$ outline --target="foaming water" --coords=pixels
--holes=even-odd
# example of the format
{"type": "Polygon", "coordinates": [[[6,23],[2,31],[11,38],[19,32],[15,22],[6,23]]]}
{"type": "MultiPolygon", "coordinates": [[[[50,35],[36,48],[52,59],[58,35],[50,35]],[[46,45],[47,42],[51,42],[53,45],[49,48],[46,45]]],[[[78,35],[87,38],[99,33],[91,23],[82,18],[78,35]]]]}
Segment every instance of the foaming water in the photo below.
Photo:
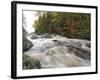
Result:
{"type": "Polygon", "coordinates": [[[90,66],[91,56],[90,51],[90,47],[87,46],[87,44],[90,44],[90,41],[86,40],[76,39],[71,39],[63,37],[59,35],[55,35],[57,36],[53,36],[52,38],[42,38],[40,37],[36,39],[31,39],[29,35],[27,38],[33,43],[33,47],[28,51],[24,53],[30,56],[35,59],[39,60],[42,68],[51,68],[66,67],[73,67],[86,66],[90,66]]]}

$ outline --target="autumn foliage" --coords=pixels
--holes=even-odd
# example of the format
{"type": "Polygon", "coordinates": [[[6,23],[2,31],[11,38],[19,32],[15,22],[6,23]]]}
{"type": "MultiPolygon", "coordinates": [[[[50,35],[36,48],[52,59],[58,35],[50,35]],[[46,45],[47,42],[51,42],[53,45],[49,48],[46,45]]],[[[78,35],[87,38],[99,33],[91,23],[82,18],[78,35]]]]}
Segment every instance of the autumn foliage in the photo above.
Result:
{"type": "Polygon", "coordinates": [[[35,28],[37,33],[43,33],[58,34],[69,38],[73,38],[86,39],[90,40],[91,36],[90,38],[91,32],[91,28],[89,27],[91,27],[90,23],[91,25],[90,19],[91,21],[90,17],[91,19],[91,15],[87,13],[76,13],[60,12],[44,12],[38,11],[37,14],[38,14],[38,18],[34,23],[35,28]]]}

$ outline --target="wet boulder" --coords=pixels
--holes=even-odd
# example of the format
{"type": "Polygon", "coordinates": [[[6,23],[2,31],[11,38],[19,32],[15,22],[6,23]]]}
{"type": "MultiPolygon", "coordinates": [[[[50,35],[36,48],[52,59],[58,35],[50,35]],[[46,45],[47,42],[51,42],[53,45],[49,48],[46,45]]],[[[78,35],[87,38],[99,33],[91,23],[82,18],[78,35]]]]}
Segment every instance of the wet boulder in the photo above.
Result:
{"type": "Polygon", "coordinates": [[[52,38],[52,35],[47,33],[45,33],[41,35],[41,38],[52,38]]]}
{"type": "Polygon", "coordinates": [[[33,45],[31,41],[29,41],[24,35],[23,40],[23,51],[26,51],[30,49],[33,45]]]}
{"type": "Polygon", "coordinates": [[[23,56],[23,69],[40,69],[41,67],[40,61],[38,60],[36,60],[25,54],[23,56]]]}
{"type": "Polygon", "coordinates": [[[90,43],[86,43],[85,46],[88,46],[86,47],[91,48],[91,44],[90,43]]]}
{"type": "Polygon", "coordinates": [[[31,37],[31,39],[37,39],[38,37],[39,36],[35,33],[33,33],[31,37]]]}
{"type": "Polygon", "coordinates": [[[27,39],[26,36],[28,34],[24,28],[23,29],[23,52],[27,51],[28,50],[33,46],[32,42],[27,39]]]}

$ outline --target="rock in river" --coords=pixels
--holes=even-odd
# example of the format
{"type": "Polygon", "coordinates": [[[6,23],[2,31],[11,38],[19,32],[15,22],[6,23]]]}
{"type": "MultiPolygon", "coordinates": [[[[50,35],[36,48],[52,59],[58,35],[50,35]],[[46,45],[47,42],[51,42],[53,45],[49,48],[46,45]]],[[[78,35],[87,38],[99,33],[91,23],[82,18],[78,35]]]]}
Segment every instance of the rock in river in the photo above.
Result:
{"type": "Polygon", "coordinates": [[[41,65],[39,61],[34,59],[29,56],[24,54],[23,57],[23,69],[40,69],[41,67],[41,65]]]}
{"type": "Polygon", "coordinates": [[[31,41],[29,41],[24,35],[23,40],[23,51],[26,51],[30,49],[33,45],[31,41]]]}

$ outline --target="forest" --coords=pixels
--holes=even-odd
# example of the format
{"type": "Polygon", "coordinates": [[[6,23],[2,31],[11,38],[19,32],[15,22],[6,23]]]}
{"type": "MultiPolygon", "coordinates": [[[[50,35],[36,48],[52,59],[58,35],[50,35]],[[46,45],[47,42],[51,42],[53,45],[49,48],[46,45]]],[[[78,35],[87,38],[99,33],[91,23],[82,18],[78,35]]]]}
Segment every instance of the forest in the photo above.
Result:
{"type": "Polygon", "coordinates": [[[91,15],[87,13],[77,13],[61,12],[49,12],[41,11],[37,11],[37,13],[38,19],[36,20],[35,21],[33,25],[35,28],[36,33],[41,33],[39,34],[43,33],[56,34],[58,34],[65,37],[72,38],[85,39],[90,40],[91,38],[91,28],[89,27],[91,27],[90,23],[91,25],[90,19],[91,21],[91,15]]]}

